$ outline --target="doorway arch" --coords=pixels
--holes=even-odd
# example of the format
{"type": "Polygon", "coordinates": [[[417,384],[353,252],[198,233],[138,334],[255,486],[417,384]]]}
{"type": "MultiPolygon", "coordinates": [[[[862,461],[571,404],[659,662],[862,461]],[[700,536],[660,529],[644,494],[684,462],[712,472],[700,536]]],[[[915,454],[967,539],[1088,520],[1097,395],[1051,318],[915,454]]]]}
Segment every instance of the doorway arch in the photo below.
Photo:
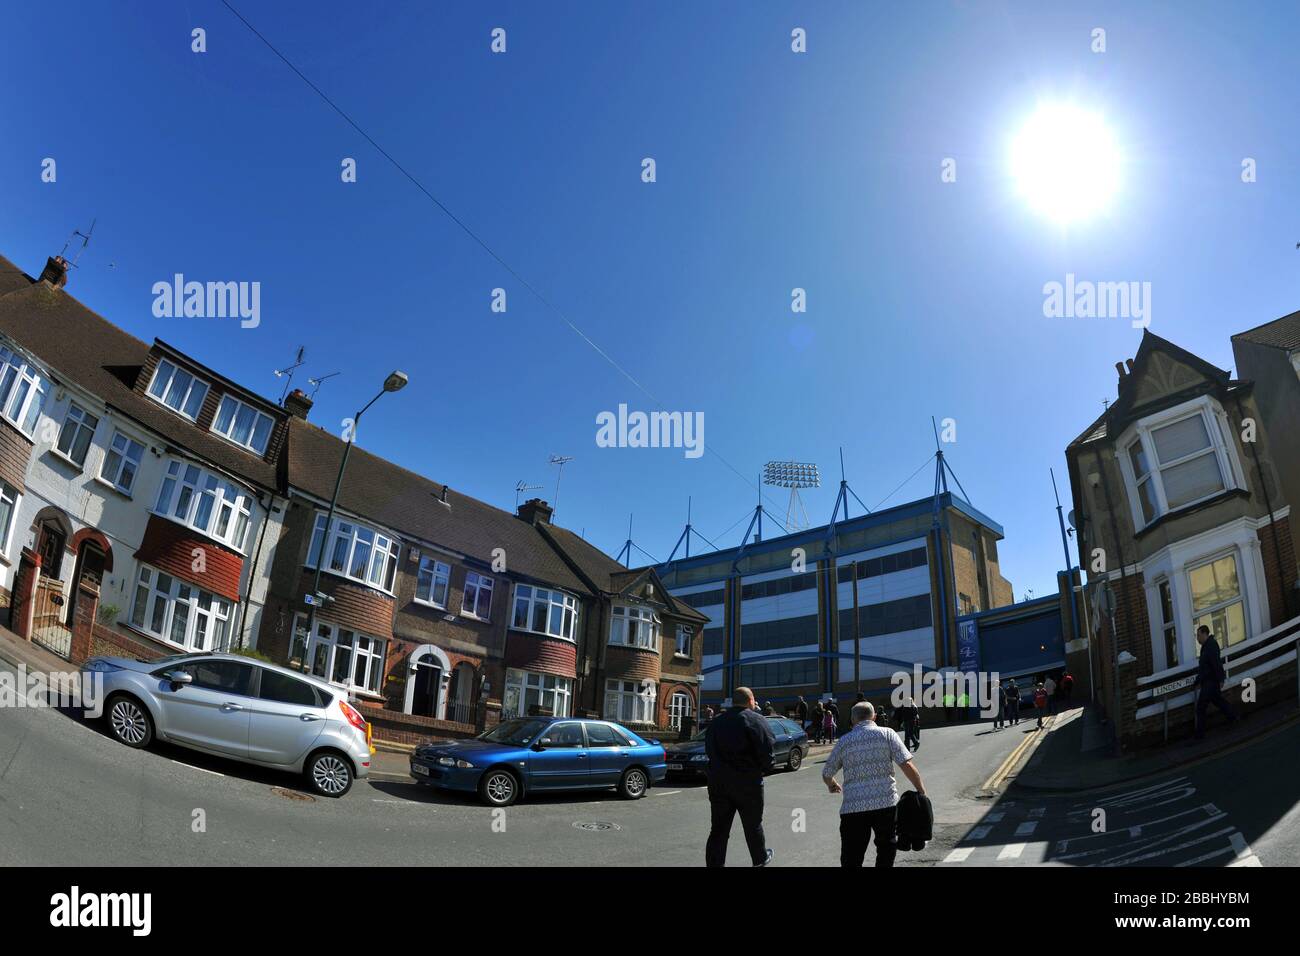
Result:
{"type": "Polygon", "coordinates": [[[408,714],[445,719],[447,700],[447,688],[452,670],[447,654],[435,645],[425,644],[415,649],[409,657],[404,706],[404,712],[408,714]]]}

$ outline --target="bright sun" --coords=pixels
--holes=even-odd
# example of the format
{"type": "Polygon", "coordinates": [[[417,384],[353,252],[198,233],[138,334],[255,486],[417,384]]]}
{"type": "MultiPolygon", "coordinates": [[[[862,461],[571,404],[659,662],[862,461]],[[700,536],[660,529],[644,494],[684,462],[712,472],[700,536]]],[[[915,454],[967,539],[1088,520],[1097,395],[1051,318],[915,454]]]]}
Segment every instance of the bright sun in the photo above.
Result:
{"type": "Polygon", "coordinates": [[[1063,224],[1082,221],[1107,211],[1118,186],[1120,159],[1114,140],[1101,115],[1070,104],[1042,105],[1015,137],[1011,149],[1011,168],[1020,192],[1035,210],[1063,224]]]}

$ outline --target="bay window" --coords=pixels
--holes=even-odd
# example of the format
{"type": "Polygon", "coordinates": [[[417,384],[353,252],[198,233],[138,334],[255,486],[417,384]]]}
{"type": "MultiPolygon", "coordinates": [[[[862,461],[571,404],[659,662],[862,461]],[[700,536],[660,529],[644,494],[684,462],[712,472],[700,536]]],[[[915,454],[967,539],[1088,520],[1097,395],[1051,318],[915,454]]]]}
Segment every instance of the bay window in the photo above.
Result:
{"type": "Polygon", "coordinates": [[[296,615],[294,626],[294,642],[290,652],[291,666],[301,667],[304,656],[309,663],[310,674],[340,686],[379,694],[382,685],[387,641],[322,621],[317,620],[315,634],[308,635],[308,619],[303,615],[296,615]]]}
{"type": "Polygon", "coordinates": [[[98,418],[74,403],[70,403],[57,442],[57,451],[80,467],[84,466],[89,447],[98,423],[98,418]]]}
{"type": "Polygon", "coordinates": [[[423,556],[420,560],[417,578],[415,597],[418,602],[428,604],[439,609],[445,609],[449,592],[450,566],[431,557],[423,556]]]}
{"type": "Polygon", "coordinates": [[[493,587],[493,579],[472,571],[467,572],[462,605],[462,613],[486,621],[490,619],[490,612],[493,587]]]}
{"type": "Polygon", "coordinates": [[[573,681],[569,678],[515,669],[508,669],[502,707],[502,719],[527,716],[534,707],[550,711],[553,716],[570,716],[570,711],[573,681]]]}
{"type": "Polygon", "coordinates": [[[138,575],[131,616],[133,626],[159,639],[189,651],[225,651],[232,620],[233,604],[226,599],[159,570],[142,565],[138,575]]]}
{"type": "Polygon", "coordinates": [[[154,510],[156,514],[172,519],[226,544],[238,551],[243,551],[251,518],[251,495],[233,484],[195,465],[172,459],[160,489],[154,510]]]}
{"type": "Polygon", "coordinates": [[[4,481],[0,481],[0,554],[8,555],[14,525],[20,499],[20,494],[15,487],[4,481]]]}
{"type": "Polygon", "coordinates": [[[196,420],[208,390],[208,384],[163,358],[159,363],[148,391],[151,397],[191,420],[196,420]]]}
{"type": "Polygon", "coordinates": [[[1244,603],[1236,555],[1228,554],[1188,570],[1187,574],[1191,596],[1194,633],[1202,624],[1208,627],[1221,646],[1226,647],[1244,641],[1247,635],[1244,603]]]}
{"type": "Polygon", "coordinates": [[[392,594],[399,550],[399,545],[394,538],[369,527],[335,517],[328,543],[325,547],[325,514],[317,514],[308,556],[308,567],[316,567],[324,550],[324,570],[379,589],[392,594]]]}
{"type": "Polygon", "coordinates": [[[1236,486],[1232,450],[1216,407],[1203,398],[1195,402],[1193,410],[1138,423],[1135,436],[1124,444],[1123,460],[1127,467],[1127,481],[1138,527],[1144,527],[1162,515],[1206,499],[1236,486]]]}
{"type": "Polygon", "coordinates": [[[660,620],[650,608],[631,606],[615,606],[612,610],[611,630],[609,640],[611,644],[642,648],[659,651],[660,620]]]}
{"type": "Polygon", "coordinates": [[[224,395],[221,400],[212,425],[212,430],[231,441],[255,452],[259,455],[264,455],[274,422],[270,416],[255,409],[230,395],[224,395]]]}
{"type": "Polygon", "coordinates": [[[622,723],[654,723],[657,686],[653,681],[607,680],[604,718],[622,723]]]}
{"type": "Polygon", "coordinates": [[[30,438],[34,435],[35,427],[49,390],[49,383],[45,376],[22,356],[9,348],[0,346],[0,414],[30,438]]]}
{"type": "Polygon", "coordinates": [[[520,584],[516,586],[514,612],[512,624],[513,628],[556,637],[572,641],[575,635],[578,612],[577,598],[560,591],[520,584]]]}

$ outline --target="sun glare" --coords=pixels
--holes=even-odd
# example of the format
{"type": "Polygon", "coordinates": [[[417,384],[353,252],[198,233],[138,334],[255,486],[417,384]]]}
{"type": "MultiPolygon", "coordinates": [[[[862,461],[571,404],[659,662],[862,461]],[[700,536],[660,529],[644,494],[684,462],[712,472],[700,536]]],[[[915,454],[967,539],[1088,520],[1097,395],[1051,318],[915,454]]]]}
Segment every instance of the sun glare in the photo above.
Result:
{"type": "Polygon", "coordinates": [[[1062,224],[1080,222],[1107,212],[1119,184],[1120,156],[1111,133],[1100,114],[1069,104],[1042,105],[1016,135],[1011,148],[1011,169],[1020,193],[1036,211],[1062,224]]]}

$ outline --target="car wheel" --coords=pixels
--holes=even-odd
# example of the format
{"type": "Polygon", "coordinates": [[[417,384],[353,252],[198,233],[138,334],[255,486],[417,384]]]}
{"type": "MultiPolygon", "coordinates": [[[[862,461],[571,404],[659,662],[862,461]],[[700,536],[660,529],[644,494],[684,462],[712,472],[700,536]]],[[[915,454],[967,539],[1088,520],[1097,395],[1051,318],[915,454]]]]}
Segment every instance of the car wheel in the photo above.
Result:
{"type": "Polygon", "coordinates": [[[633,767],[625,771],[618,784],[618,792],[623,798],[632,800],[644,797],[649,789],[649,779],[646,771],[638,767],[633,767]]]}
{"type": "Polygon", "coordinates": [[[107,714],[109,727],[116,740],[132,748],[144,748],[152,741],[154,734],[153,722],[146,708],[136,699],[128,695],[118,695],[108,701],[107,714]]]}
{"type": "Polygon", "coordinates": [[[343,756],[333,751],[323,751],[312,758],[308,763],[307,776],[313,790],[324,797],[339,798],[346,794],[352,786],[353,776],[351,766],[343,756]]]}
{"type": "Polygon", "coordinates": [[[797,747],[792,747],[787,764],[787,769],[791,772],[798,771],[802,765],[803,755],[802,750],[797,747]]]}
{"type": "Polygon", "coordinates": [[[518,799],[520,788],[519,780],[511,771],[503,769],[493,769],[484,774],[479,782],[478,791],[481,800],[493,807],[506,807],[512,805],[518,799]]]}

